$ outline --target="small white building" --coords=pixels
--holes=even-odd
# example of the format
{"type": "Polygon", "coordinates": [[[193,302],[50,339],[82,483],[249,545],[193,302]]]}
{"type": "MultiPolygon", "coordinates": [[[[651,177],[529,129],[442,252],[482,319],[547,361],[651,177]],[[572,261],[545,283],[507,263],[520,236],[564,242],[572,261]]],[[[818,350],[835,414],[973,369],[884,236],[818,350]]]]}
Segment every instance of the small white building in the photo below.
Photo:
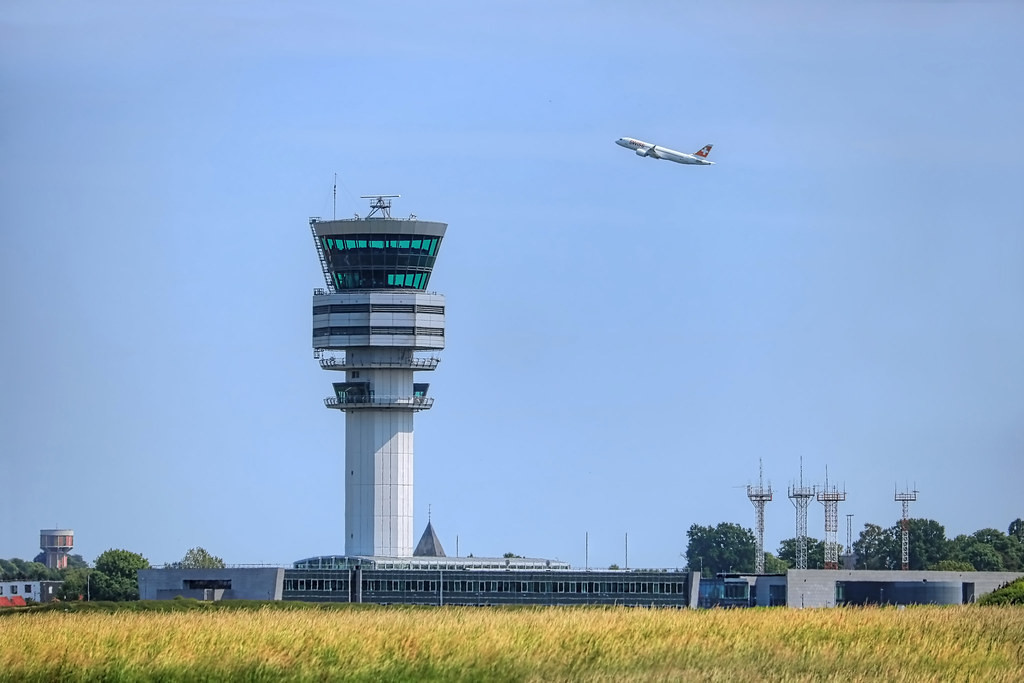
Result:
{"type": "Polygon", "coordinates": [[[37,602],[49,602],[57,598],[62,582],[46,580],[42,581],[22,580],[5,580],[0,582],[0,597],[11,598],[18,595],[27,601],[31,600],[37,602]]]}

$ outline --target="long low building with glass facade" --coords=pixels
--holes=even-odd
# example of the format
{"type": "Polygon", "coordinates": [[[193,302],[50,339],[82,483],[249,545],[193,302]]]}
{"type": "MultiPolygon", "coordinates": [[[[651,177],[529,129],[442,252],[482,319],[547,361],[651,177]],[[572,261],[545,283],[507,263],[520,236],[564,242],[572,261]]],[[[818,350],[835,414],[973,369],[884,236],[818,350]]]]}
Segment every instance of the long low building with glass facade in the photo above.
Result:
{"type": "Polygon", "coordinates": [[[854,605],[966,604],[1024,575],[1010,572],[851,571],[843,570],[794,570],[778,575],[731,574],[704,578],[685,570],[575,570],[560,562],[552,566],[523,566],[547,561],[518,559],[504,566],[505,558],[469,560],[468,567],[454,558],[411,566],[406,562],[384,558],[345,558],[334,566],[310,567],[310,560],[299,561],[291,568],[151,569],[138,571],[141,599],[170,599],[178,595],[206,599],[268,599],[321,602],[434,605],[616,605],[677,608],[748,607],[758,606],[823,607],[854,605]]]}
{"type": "Polygon", "coordinates": [[[350,570],[286,570],[283,582],[282,599],[321,602],[362,602],[383,604],[456,605],[633,605],[675,607],[689,607],[689,572],[552,570],[496,570],[462,569],[457,570],[389,569],[357,569],[350,570]]]}

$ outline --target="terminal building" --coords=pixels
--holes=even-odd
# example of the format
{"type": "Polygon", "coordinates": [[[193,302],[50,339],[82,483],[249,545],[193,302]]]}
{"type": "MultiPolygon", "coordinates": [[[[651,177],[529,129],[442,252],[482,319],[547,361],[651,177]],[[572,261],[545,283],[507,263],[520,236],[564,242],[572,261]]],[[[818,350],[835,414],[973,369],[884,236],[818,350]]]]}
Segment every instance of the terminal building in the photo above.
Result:
{"type": "Polygon", "coordinates": [[[785,575],[725,575],[705,579],[687,570],[584,570],[543,558],[491,558],[447,557],[430,521],[415,546],[413,511],[414,416],[433,407],[430,385],[419,378],[437,369],[445,342],[445,297],[427,289],[446,232],[447,224],[391,216],[392,195],[373,195],[366,218],[308,221],[326,285],[314,290],[312,302],[312,348],[321,368],[332,376],[332,391],[323,404],[345,415],[345,509],[344,554],[305,558],[288,568],[154,569],[138,571],[141,599],[169,599],[179,595],[204,599],[251,599],[432,605],[583,604],[691,607],[787,605],[809,607],[906,601],[948,603],[968,602],[1022,575],[1002,573],[906,572],[855,572],[831,570],[794,570],[785,575]]]}
{"type": "Polygon", "coordinates": [[[247,599],[427,605],[614,605],[677,608],[760,607],[822,608],[839,606],[928,604],[947,605],[973,603],[980,597],[1024,575],[1012,572],[975,572],[836,570],[792,570],[780,575],[728,574],[701,579],[699,574],[683,570],[590,570],[555,567],[541,569],[512,562],[506,568],[486,567],[452,558],[448,561],[368,564],[322,569],[295,566],[291,568],[152,569],[138,571],[141,599],[170,599],[179,596],[203,599],[247,599]]]}

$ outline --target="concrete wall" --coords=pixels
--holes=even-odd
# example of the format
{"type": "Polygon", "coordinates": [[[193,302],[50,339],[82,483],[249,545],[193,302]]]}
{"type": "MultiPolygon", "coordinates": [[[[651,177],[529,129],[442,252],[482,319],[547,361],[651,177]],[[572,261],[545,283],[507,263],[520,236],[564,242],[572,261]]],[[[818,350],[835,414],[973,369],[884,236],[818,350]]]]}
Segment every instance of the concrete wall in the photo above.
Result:
{"type": "MultiPolygon", "coordinates": [[[[406,557],[412,555],[414,546],[413,509],[413,412],[404,410],[354,410],[346,413],[345,447],[345,552],[350,556],[406,557]]],[[[408,395],[412,394],[410,381],[408,395]]],[[[413,373],[407,370],[410,380],[413,373]]]]}
{"type": "Polygon", "coordinates": [[[787,586],[787,575],[762,575],[757,577],[752,591],[754,595],[756,606],[772,606],[771,599],[771,586],[787,586]]]}
{"type": "MultiPolygon", "coordinates": [[[[863,582],[909,584],[916,582],[959,585],[961,600],[971,602],[1009,582],[1021,577],[1024,573],[1006,572],[973,572],[834,570],[789,570],[787,577],[787,602],[790,607],[833,607],[836,603],[836,582],[863,582]]],[[[901,604],[898,598],[892,604],[901,604]]]]}
{"type": "Polygon", "coordinates": [[[284,568],[241,568],[213,569],[147,569],[138,571],[140,598],[144,600],[172,599],[177,596],[200,599],[282,600],[284,568]],[[230,588],[191,587],[189,582],[205,582],[219,582],[230,581],[230,588]]]}

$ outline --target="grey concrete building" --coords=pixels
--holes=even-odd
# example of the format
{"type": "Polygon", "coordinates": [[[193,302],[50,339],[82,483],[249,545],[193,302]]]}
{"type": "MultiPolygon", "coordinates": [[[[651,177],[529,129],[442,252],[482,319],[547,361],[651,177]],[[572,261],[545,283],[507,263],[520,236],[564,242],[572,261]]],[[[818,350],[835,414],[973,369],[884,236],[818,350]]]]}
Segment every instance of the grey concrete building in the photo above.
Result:
{"type": "Polygon", "coordinates": [[[968,604],[1010,582],[1024,576],[1022,572],[963,572],[879,570],[790,570],[786,577],[786,602],[793,607],[830,607],[840,605],[886,604],[902,605],[915,604],[968,604]]]}
{"type": "Polygon", "coordinates": [[[219,569],[146,569],[138,571],[140,600],[157,600],[172,599],[178,596],[203,600],[239,599],[256,600],[281,600],[285,569],[274,567],[243,567],[219,569]]]}

